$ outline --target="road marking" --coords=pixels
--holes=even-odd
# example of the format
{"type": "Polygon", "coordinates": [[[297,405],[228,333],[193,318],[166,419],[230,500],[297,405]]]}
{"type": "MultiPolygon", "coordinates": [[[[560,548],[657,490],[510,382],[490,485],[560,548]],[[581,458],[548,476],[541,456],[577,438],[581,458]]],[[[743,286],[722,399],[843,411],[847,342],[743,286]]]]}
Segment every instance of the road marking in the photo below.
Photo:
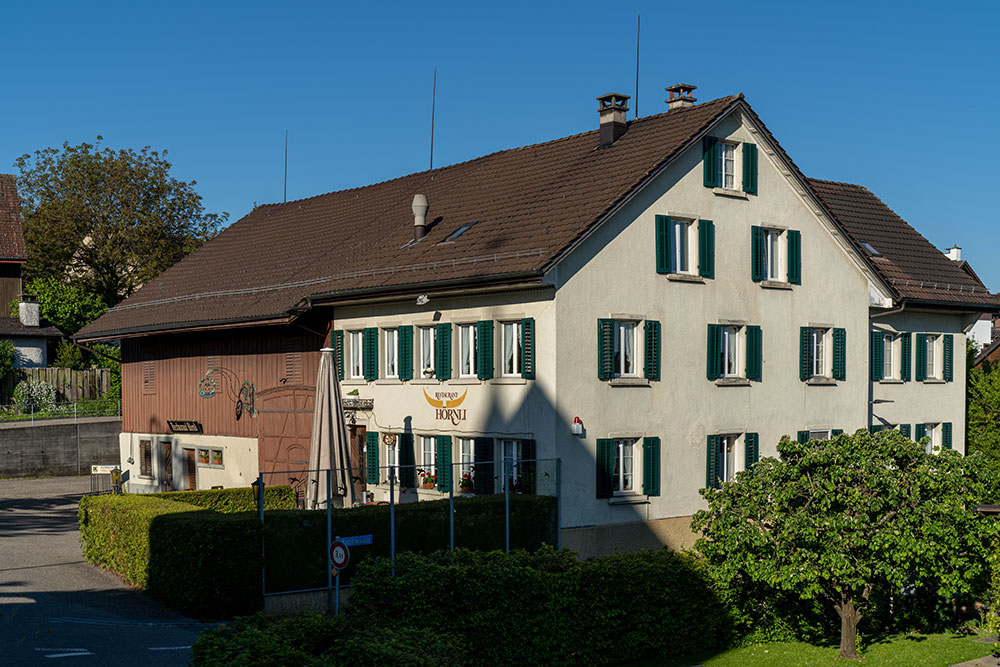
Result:
{"type": "Polygon", "coordinates": [[[84,656],[93,655],[95,654],[89,651],[82,652],[78,652],[55,654],[46,655],[43,657],[50,658],[60,658],[69,657],[84,656]]]}
{"type": "Polygon", "coordinates": [[[60,652],[43,656],[47,658],[58,658],[80,656],[94,655],[95,654],[84,648],[35,648],[36,651],[41,652],[60,652]]]}
{"type": "Polygon", "coordinates": [[[148,647],[148,650],[153,651],[181,650],[186,650],[192,647],[188,645],[186,646],[160,647],[148,647]]]}
{"type": "Polygon", "coordinates": [[[65,648],[61,647],[59,648],[35,648],[34,650],[41,652],[51,652],[55,651],[72,652],[76,652],[89,651],[85,648],[65,648]]]}
{"type": "Polygon", "coordinates": [[[143,622],[90,618],[68,617],[52,617],[49,622],[56,623],[73,623],[97,625],[123,626],[140,627],[178,627],[201,626],[206,625],[195,622],[143,622]]]}

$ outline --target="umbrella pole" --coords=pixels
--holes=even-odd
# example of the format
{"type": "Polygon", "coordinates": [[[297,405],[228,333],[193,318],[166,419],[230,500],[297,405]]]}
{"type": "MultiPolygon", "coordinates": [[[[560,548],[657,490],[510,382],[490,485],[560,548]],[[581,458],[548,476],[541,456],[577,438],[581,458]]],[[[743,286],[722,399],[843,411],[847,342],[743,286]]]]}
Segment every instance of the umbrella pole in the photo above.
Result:
{"type": "Polygon", "coordinates": [[[328,613],[333,612],[333,568],[332,557],[329,553],[330,546],[332,545],[332,514],[330,498],[330,487],[332,479],[332,470],[328,469],[326,472],[326,487],[327,491],[326,518],[327,548],[329,561],[328,562],[328,613]]]}

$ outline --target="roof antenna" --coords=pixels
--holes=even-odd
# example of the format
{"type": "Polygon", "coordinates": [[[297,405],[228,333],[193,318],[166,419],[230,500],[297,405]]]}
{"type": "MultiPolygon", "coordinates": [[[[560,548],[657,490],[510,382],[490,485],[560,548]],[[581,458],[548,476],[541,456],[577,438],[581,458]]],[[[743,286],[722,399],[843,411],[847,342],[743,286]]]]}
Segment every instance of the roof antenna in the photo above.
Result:
{"type": "Polygon", "coordinates": [[[636,81],[634,101],[634,106],[635,120],[638,116],[639,82],[639,43],[641,19],[641,14],[637,14],[637,27],[636,50],[636,81]]]}
{"type": "Polygon", "coordinates": [[[432,96],[432,114],[431,121],[430,144],[430,169],[433,169],[433,155],[434,133],[435,106],[436,98],[436,65],[434,69],[432,96]]]}
{"type": "Polygon", "coordinates": [[[284,184],[283,199],[283,203],[287,203],[287,160],[288,138],[288,130],[286,129],[285,143],[284,156],[284,184]]]}

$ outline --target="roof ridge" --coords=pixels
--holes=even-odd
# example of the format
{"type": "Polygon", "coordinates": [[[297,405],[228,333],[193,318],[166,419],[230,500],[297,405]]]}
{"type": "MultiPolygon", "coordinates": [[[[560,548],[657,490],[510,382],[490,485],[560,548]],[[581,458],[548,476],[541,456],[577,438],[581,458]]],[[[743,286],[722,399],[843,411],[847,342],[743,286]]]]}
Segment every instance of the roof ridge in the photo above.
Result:
{"type": "MultiPolygon", "coordinates": [[[[284,206],[290,204],[300,203],[326,196],[359,191],[421,175],[440,173],[447,170],[467,165],[474,162],[502,154],[556,144],[599,132],[599,128],[593,129],[545,141],[502,149],[437,168],[418,171],[364,185],[335,190],[285,202],[277,202],[261,204],[256,208],[284,206]]],[[[627,123],[630,126],[636,123],[657,119],[670,114],[675,117],[694,110],[699,110],[712,105],[724,102],[728,103],[736,99],[744,99],[743,92],[708,101],[702,104],[675,110],[670,110],[649,116],[641,117],[627,123]]]]}

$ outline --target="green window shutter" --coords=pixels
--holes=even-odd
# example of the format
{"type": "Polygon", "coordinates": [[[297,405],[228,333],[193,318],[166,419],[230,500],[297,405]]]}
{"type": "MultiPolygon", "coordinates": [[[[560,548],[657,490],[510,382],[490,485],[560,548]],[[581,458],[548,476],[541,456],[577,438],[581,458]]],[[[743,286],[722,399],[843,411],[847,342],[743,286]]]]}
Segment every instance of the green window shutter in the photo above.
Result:
{"type": "Polygon", "coordinates": [[[707,362],[706,367],[707,377],[710,381],[721,377],[721,357],[722,329],[721,325],[713,324],[708,324],[707,333],[707,362]]]}
{"type": "Polygon", "coordinates": [[[911,433],[911,428],[910,424],[899,424],[899,432],[906,437],[910,439],[911,433]]]}
{"type": "Polygon", "coordinates": [[[377,380],[379,376],[378,371],[378,328],[365,328],[363,332],[364,376],[366,380],[377,380]]]}
{"type": "Polygon", "coordinates": [[[451,436],[445,435],[437,435],[436,440],[437,478],[437,487],[440,492],[447,492],[451,489],[452,469],[452,441],[451,436]]]}
{"type": "Polygon", "coordinates": [[[745,469],[749,470],[751,466],[759,461],[759,437],[757,433],[746,433],[744,437],[745,453],[745,469]]]}
{"type": "Polygon", "coordinates": [[[660,380],[661,327],[659,321],[649,320],[645,320],[645,335],[644,374],[647,379],[656,381],[660,380]]]}
{"type": "Polygon", "coordinates": [[[477,321],[476,334],[476,339],[477,348],[476,352],[477,374],[478,379],[493,379],[494,364],[493,345],[493,320],[477,321]]]}
{"type": "Polygon", "coordinates": [[[494,449],[492,437],[476,437],[474,441],[474,455],[473,478],[474,494],[481,495],[494,493],[494,449]]]}
{"type": "Polygon", "coordinates": [[[401,326],[397,328],[398,346],[398,376],[400,380],[413,380],[413,326],[401,326]]]}
{"type": "Polygon", "coordinates": [[[447,323],[440,323],[436,325],[435,340],[435,374],[438,380],[449,380],[451,377],[451,324],[447,323]]]}
{"type": "Polygon", "coordinates": [[[335,330],[332,335],[331,340],[334,351],[334,358],[337,370],[339,380],[343,381],[345,379],[344,362],[344,330],[335,330]]]}
{"type": "Polygon", "coordinates": [[[523,318],[521,321],[521,344],[522,348],[521,365],[521,372],[522,378],[529,379],[535,379],[535,330],[533,318],[523,318]]]}
{"type": "Polygon", "coordinates": [[[910,333],[906,333],[900,335],[901,341],[901,358],[900,379],[903,381],[911,381],[911,376],[912,354],[911,349],[912,337],[910,333]]]}
{"type": "Polygon", "coordinates": [[[944,449],[952,449],[952,423],[948,422],[942,423],[942,445],[944,449]]]}
{"type": "Polygon", "coordinates": [[[807,430],[801,430],[797,432],[797,441],[802,444],[808,443],[810,439],[810,432],[807,430]]]}
{"type": "Polygon", "coordinates": [[[669,232],[669,217],[664,215],[655,215],[655,238],[656,260],[656,270],[658,274],[665,274],[670,273],[669,232]]]}
{"type": "Polygon", "coordinates": [[[833,328],[833,364],[832,373],[835,380],[846,380],[846,330],[842,328],[833,328]]]}
{"type": "Polygon", "coordinates": [[[643,493],[648,496],[660,496],[660,437],[645,437],[643,440],[643,493]]]}
{"type": "Polygon", "coordinates": [[[410,489],[416,488],[416,459],[414,445],[414,435],[411,433],[402,433],[398,435],[398,454],[400,487],[410,489]]]}
{"type": "Polygon", "coordinates": [[[954,343],[953,339],[953,335],[949,334],[943,337],[944,356],[943,379],[948,382],[953,381],[953,368],[954,358],[953,347],[954,343]]]}
{"type": "Polygon", "coordinates": [[[597,439],[597,446],[596,473],[596,498],[610,498],[613,494],[614,441],[611,439],[597,439]]]}
{"type": "Polygon", "coordinates": [[[788,230],[787,274],[788,282],[792,284],[801,284],[801,233],[797,230],[788,230]]]}
{"type": "Polygon", "coordinates": [[[526,439],[521,441],[521,450],[522,456],[521,460],[518,464],[520,468],[518,476],[520,485],[520,492],[528,494],[535,494],[537,487],[537,449],[535,439],[526,439]]]}
{"type": "Polygon", "coordinates": [[[843,434],[843,429],[832,429],[831,432],[831,437],[835,437],[839,435],[843,434]]]}
{"type": "Polygon", "coordinates": [[[706,278],[714,278],[714,264],[715,254],[714,249],[715,243],[715,236],[714,223],[710,220],[699,220],[698,224],[699,244],[699,261],[698,265],[699,275],[706,278]]]}
{"type": "Polygon", "coordinates": [[[379,484],[379,433],[369,430],[366,434],[366,482],[369,484],[379,484]]]}
{"type": "Polygon", "coordinates": [[[757,226],[751,226],[751,248],[752,280],[756,282],[765,280],[767,275],[764,250],[765,242],[765,232],[764,228],[757,226]]]}
{"type": "Polygon", "coordinates": [[[884,337],[882,331],[877,330],[870,332],[870,372],[872,381],[879,381],[883,379],[884,363],[884,337]]]}
{"type": "Polygon", "coordinates": [[[715,137],[707,136],[703,138],[703,155],[704,187],[718,187],[719,157],[717,141],[715,137]]]}
{"type": "Polygon", "coordinates": [[[926,334],[916,334],[915,339],[916,351],[915,381],[926,381],[927,360],[926,353],[926,334]]]}
{"type": "Polygon", "coordinates": [[[760,326],[752,325],[747,327],[746,334],[747,349],[746,352],[746,378],[752,380],[762,380],[762,332],[760,326]]]}
{"type": "Polygon", "coordinates": [[[752,194],[757,194],[757,176],[758,172],[757,165],[757,145],[750,143],[743,143],[743,191],[752,194]]]}
{"type": "Polygon", "coordinates": [[[811,341],[811,328],[807,327],[800,327],[800,380],[805,381],[812,377],[813,360],[812,356],[813,352],[811,341]]]}
{"type": "Polygon", "coordinates": [[[873,424],[870,429],[870,433],[874,435],[874,434],[878,433],[884,429],[883,425],[879,424],[873,424]]]}
{"type": "Polygon", "coordinates": [[[918,442],[923,439],[926,435],[926,423],[919,423],[914,425],[915,437],[915,441],[918,442]]]}
{"type": "Polygon", "coordinates": [[[613,360],[614,328],[614,321],[610,319],[598,319],[598,345],[597,349],[598,353],[597,357],[598,365],[598,376],[600,380],[610,380],[613,376],[614,371],[613,360]]]}
{"type": "Polygon", "coordinates": [[[721,436],[717,435],[708,435],[707,440],[706,484],[706,488],[721,488],[721,482],[719,478],[719,452],[721,441],[721,436]]]}

